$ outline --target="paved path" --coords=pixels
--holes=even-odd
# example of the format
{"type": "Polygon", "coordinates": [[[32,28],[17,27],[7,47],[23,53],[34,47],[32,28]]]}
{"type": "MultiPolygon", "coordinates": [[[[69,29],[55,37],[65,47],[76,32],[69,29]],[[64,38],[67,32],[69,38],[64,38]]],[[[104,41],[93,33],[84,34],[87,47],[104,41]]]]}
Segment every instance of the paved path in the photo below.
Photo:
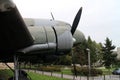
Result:
{"type": "MultiPolygon", "coordinates": [[[[38,71],[28,70],[31,72],[33,72],[45,75],[58,77],[63,78],[65,78],[71,80],[88,80],[87,77],[83,77],[82,75],[82,77],[78,76],[76,79],[75,76],[71,75],[65,75],[64,73],[64,75],[57,73],[46,72],[38,71]]],[[[100,76],[94,77],[90,77],[89,80],[120,80],[120,75],[107,75],[105,76],[100,76]]]]}

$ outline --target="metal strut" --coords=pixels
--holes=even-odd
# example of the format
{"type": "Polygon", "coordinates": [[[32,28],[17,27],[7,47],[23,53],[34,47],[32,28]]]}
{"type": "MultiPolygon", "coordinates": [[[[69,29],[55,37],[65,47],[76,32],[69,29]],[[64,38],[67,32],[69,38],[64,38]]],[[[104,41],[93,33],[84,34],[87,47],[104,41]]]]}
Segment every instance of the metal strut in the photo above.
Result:
{"type": "Polygon", "coordinates": [[[14,74],[14,70],[6,63],[3,63],[11,70],[14,74]]]}
{"type": "Polygon", "coordinates": [[[74,70],[74,79],[73,80],[75,80],[76,77],[77,79],[77,72],[75,62],[75,56],[73,52],[73,50],[71,51],[72,53],[72,62],[74,70]]]}
{"type": "Polygon", "coordinates": [[[14,68],[15,72],[14,73],[14,78],[15,76],[14,80],[18,80],[19,75],[18,68],[18,59],[17,55],[14,55],[14,68]]]}

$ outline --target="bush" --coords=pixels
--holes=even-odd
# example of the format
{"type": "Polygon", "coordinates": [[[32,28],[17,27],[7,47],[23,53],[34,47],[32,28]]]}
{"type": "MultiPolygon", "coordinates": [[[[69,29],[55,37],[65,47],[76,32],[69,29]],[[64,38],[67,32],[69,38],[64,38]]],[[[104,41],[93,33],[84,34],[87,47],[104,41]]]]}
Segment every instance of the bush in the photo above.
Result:
{"type": "MultiPolygon", "coordinates": [[[[76,72],[78,75],[87,76],[88,76],[89,72],[88,68],[86,67],[76,67],[76,72]]],[[[102,75],[103,74],[102,70],[96,69],[91,69],[91,76],[95,76],[102,75]]],[[[72,73],[74,73],[74,68],[71,69],[72,73]]]]}
{"type": "Polygon", "coordinates": [[[52,71],[56,72],[60,72],[61,70],[61,68],[52,66],[42,66],[37,69],[41,71],[54,72],[52,71]]]}
{"type": "Polygon", "coordinates": [[[102,70],[98,69],[91,69],[91,76],[95,76],[102,75],[103,74],[102,70]]]}

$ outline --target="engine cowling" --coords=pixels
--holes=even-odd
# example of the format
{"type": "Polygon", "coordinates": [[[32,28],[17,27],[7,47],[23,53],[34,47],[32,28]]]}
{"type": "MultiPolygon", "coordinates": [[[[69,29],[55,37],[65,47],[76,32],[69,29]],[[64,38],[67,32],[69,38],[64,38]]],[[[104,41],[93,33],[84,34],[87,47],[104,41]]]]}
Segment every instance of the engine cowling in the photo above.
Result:
{"type": "Polygon", "coordinates": [[[38,50],[36,49],[31,48],[31,50],[27,50],[29,51],[25,53],[29,53],[29,52],[33,54],[36,53],[50,53],[61,54],[66,53],[70,51],[73,45],[73,41],[72,36],[70,32],[70,31],[71,30],[66,27],[62,27],[58,26],[60,27],[54,27],[56,26],[52,27],[45,26],[47,27],[39,26],[40,27],[35,26],[33,27],[28,27],[29,30],[33,37],[34,41],[34,45],[41,45],[40,48],[42,45],[44,46],[40,49],[39,47],[38,50]]]}
{"type": "Polygon", "coordinates": [[[61,54],[64,52],[68,52],[72,49],[73,43],[73,38],[69,28],[68,27],[64,27],[60,26],[58,27],[54,27],[55,31],[56,31],[57,43],[57,51],[61,54]]]}

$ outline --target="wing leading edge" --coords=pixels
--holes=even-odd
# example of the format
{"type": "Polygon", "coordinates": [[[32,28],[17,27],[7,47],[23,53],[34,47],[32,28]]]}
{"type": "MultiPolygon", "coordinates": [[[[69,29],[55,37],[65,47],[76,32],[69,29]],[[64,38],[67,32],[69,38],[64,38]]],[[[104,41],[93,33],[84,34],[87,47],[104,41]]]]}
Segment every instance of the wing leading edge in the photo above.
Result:
{"type": "Polygon", "coordinates": [[[32,37],[27,28],[18,10],[16,7],[17,6],[14,6],[13,2],[10,1],[12,0],[1,0],[0,3],[0,55],[13,54],[18,50],[24,48],[33,44],[33,40],[32,37]]]}

